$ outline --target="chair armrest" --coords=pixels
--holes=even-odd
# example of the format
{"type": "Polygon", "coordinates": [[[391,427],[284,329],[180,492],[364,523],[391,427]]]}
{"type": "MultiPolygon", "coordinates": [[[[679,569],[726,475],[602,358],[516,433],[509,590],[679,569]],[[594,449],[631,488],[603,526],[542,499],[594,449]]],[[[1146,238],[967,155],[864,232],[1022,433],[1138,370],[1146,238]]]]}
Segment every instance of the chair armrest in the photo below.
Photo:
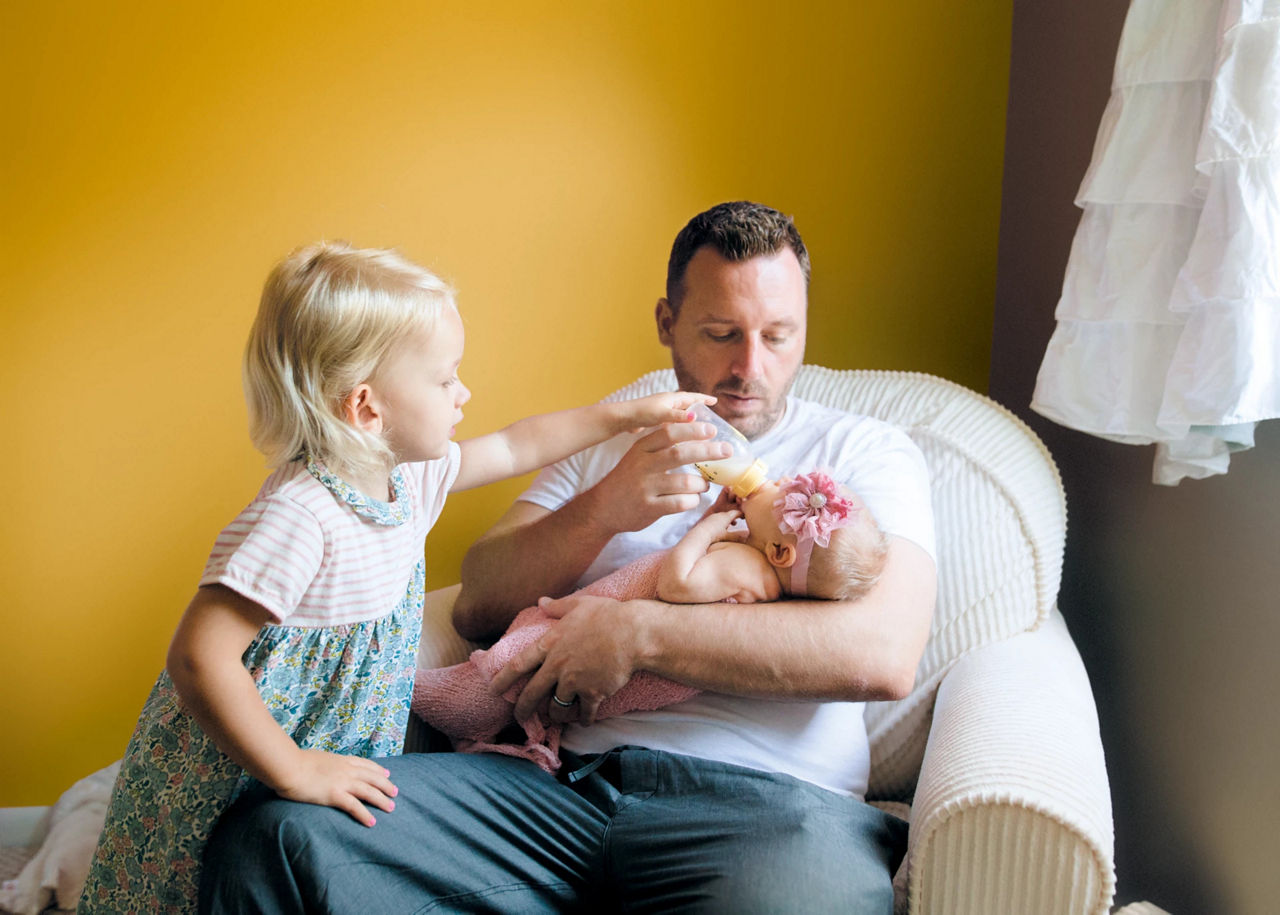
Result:
{"type": "Polygon", "coordinates": [[[421,640],[419,645],[417,667],[426,669],[449,666],[465,661],[473,650],[483,646],[468,641],[458,634],[452,623],[452,609],[460,590],[460,583],[447,587],[427,592],[424,599],[421,640]]]}
{"type": "Polygon", "coordinates": [[[1109,789],[1095,706],[1087,675],[1057,608],[1040,628],[976,650],[959,659],[942,682],[912,810],[907,878],[912,913],[1106,913],[1114,894],[1113,824],[1109,789]]]}

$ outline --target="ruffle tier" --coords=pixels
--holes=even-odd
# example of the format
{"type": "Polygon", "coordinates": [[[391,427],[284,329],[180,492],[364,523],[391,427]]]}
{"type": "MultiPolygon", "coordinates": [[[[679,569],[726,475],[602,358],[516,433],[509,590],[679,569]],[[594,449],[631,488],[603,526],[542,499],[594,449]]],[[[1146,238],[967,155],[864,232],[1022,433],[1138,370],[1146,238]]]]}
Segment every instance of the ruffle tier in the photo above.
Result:
{"type": "Polygon", "coordinates": [[[1176,3],[1135,0],[1130,8],[1118,56],[1113,90],[1076,203],[1083,209],[1055,314],[1058,324],[1045,352],[1032,403],[1033,409],[1064,425],[1124,443],[1158,444],[1153,479],[1165,484],[1226,472],[1231,451],[1253,446],[1253,423],[1280,416],[1280,2],[1229,0],[1222,7],[1193,0],[1176,3]]]}

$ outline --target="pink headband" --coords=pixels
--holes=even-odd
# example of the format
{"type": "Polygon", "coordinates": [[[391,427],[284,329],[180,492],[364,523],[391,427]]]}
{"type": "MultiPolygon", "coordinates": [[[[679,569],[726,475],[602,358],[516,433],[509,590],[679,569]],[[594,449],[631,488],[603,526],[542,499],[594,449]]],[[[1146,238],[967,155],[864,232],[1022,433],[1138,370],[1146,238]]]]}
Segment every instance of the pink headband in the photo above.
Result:
{"type": "Polygon", "coordinates": [[[829,545],[831,533],[852,523],[858,509],[853,500],[841,494],[839,485],[828,475],[820,470],[800,475],[782,484],[781,488],[782,496],[773,503],[774,511],[780,530],[796,535],[796,557],[791,569],[791,593],[804,593],[812,550],[815,544],[824,548],[829,545]]]}

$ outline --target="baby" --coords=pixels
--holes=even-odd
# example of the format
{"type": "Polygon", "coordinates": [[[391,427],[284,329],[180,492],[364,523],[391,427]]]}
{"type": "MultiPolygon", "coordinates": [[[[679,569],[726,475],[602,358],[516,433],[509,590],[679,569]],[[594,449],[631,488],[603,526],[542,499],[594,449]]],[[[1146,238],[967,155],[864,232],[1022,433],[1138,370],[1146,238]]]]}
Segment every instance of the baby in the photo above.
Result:
{"type": "MultiPolygon", "coordinates": [[[[788,596],[838,600],[856,599],[871,589],[884,566],[887,541],[861,500],[819,470],[805,475],[768,482],[732,509],[733,498],[724,493],[710,511],[671,549],[642,557],[582,589],[583,593],[619,599],[656,598],[672,603],[761,602],[788,596]],[[740,516],[746,520],[746,531],[729,529],[740,516]]],[[[551,773],[559,768],[560,725],[547,723],[541,715],[515,722],[512,706],[528,678],[519,681],[501,695],[494,695],[488,686],[496,674],[525,648],[540,639],[555,622],[537,605],[520,612],[499,642],[453,667],[417,671],[411,709],[421,718],[452,739],[455,749],[467,752],[496,752],[530,759],[551,773]],[[503,742],[498,735],[514,723],[523,729],[524,742],[503,742]]],[[[699,691],[642,670],[598,707],[597,719],[639,710],[652,710],[689,699],[699,691]]]]}
{"type": "Polygon", "coordinates": [[[656,596],[669,603],[706,603],[724,600],[746,603],[786,596],[842,600],[859,598],[873,586],[883,567],[888,544],[863,502],[820,470],[804,475],[767,482],[745,499],[737,500],[748,529],[744,532],[729,531],[729,525],[740,515],[736,510],[716,511],[733,498],[724,494],[708,515],[695,526],[663,557],[656,596]]]}

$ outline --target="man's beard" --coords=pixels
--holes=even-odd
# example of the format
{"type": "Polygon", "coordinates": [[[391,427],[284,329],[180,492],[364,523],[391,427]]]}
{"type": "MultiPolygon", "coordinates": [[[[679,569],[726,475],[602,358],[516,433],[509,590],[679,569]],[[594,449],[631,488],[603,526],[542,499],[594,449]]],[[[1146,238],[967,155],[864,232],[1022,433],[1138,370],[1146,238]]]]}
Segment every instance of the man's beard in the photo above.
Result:
{"type": "MultiPolygon", "coordinates": [[[[731,418],[727,420],[750,441],[771,430],[781,417],[784,410],[786,397],[794,382],[794,373],[776,394],[775,400],[767,401],[763,410],[748,416],[731,418]]],[[[685,368],[684,364],[673,352],[671,360],[680,390],[711,394],[718,397],[725,394],[757,398],[763,398],[767,392],[762,386],[736,383],[732,380],[714,386],[713,390],[703,391],[699,388],[697,380],[685,368]]]]}

